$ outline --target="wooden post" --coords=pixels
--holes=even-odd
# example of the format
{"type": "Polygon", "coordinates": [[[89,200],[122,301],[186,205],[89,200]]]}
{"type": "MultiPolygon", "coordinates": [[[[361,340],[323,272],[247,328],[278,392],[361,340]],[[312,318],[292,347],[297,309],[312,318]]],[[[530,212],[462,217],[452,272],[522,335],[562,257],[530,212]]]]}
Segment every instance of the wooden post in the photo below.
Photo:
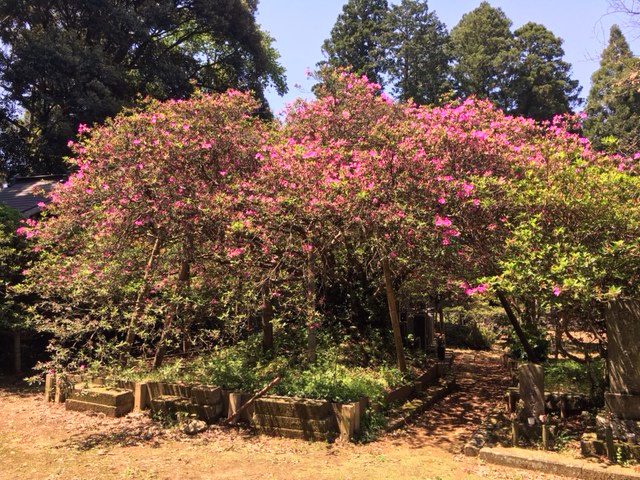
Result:
{"type": "Polygon", "coordinates": [[[392,282],[390,269],[388,259],[384,258],[382,262],[386,289],[387,299],[391,322],[393,330],[395,347],[398,367],[402,373],[407,371],[404,353],[400,326],[396,302],[392,282]]]}
{"type": "Polygon", "coordinates": [[[54,401],[55,397],[56,389],[56,378],[55,373],[47,373],[45,377],[45,401],[50,402],[54,401]]]}
{"type": "Polygon", "coordinates": [[[612,427],[609,425],[605,427],[605,440],[607,455],[609,463],[613,464],[617,463],[617,455],[615,443],[614,443],[612,427]]]}

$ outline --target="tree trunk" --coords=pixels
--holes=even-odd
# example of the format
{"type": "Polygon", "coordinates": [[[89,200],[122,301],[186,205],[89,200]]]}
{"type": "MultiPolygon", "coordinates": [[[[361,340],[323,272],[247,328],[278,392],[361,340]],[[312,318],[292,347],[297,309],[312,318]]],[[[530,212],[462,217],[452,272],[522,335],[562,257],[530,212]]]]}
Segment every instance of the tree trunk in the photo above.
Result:
{"type": "Polygon", "coordinates": [[[407,371],[400,326],[395,296],[393,289],[391,274],[388,259],[384,257],[383,262],[383,272],[385,281],[387,300],[394,337],[395,348],[398,367],[402,373],[407,371]]]}
{"type": "Polygon", "coordinates": [[[135,301],[133,312],[128,325],[125,341],[125,346],[127,353],[131,354],[133,343],[135,336],[134,328],[140,316],[141,316],[144,305],[144,299],[148,294],[150,289],[149,280],[156,266],[158,256],[162,243],[159,235],[155,240],[153,247],[146,266],[142,284],[135,301]]]}
{"type": "Polygon", "coordinates": [[[19,374],[22,373],[22,363],[21,340],[21,333],[18,329],[13,332],[14,354],[14,364],[15,372],[19,374]]]}
{"type": "Polygon", "coordinates": [[[307,254],[306,285],[307,332],[308,336],[307,342],[308,344],[307,348],[308,350],[307,355],[309,363],[314,363],[317,358],[317,329],[315,301],[315,274],[313,266],[313,250],[310,249],[307,254]]]}
{"type": "Polygon", "coordinates": [[[529,343],[523,330],[522,329],[518,320],[514,313],[508,300],[502,291],[498,291],[497,294],[503,308],[517,336],[527,355],[529,361],[533,363],[539,363],[539,360],[533,351],[529,343]]]}
{"type": "MultiPolygon", "coordinates": [[[[168,310],[162,330],[160,338],[156,346],[156,352],[154,356],[153,368],[158,368],[162,365],[163,359],[166,353],[166,337],[168,333],[172,328],[173,320],[177,315],[178,311],[178,306],[175,300],[168,310]]],[[[183,258],[180,265],[180,269],[174,293],[178,294],[182,292],[188,287],[190,278],[190,261],[187,259],[190,251],[191,242],[185,241],[183,248],[183,258]]]]}
{"type": "Polygon", "coordinates": [[[272,353],[274,348],[273,327],[273,306],[270,293],[268,287],[264,286],[263,289],[263,306],[261,318],[262,322],[262,349],[265,354],[272,353]]]}

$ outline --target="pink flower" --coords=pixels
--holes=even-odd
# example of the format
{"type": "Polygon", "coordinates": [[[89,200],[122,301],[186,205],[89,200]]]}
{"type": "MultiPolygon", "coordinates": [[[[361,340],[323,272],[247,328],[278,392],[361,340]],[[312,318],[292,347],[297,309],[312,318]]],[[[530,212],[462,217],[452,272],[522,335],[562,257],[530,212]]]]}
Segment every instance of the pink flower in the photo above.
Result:
{"type": "Polygon", "coordinates": [[[553,289],[553,293],[555,296],[559,296],[561,293],[561,288],[557,286],[553,289]]]}
{"type": "Polygon", "coordinates": [[[442,197],[439,197],[441,198],[437,198],[439,199],[437,200],[439,204],[444,204],[446,203],[446,199],[442,197]]]}
{"type": "Polygon", "coordinates": [[[84,364],[81,364],[79,368],[80,371],[84,371],[86,367],[85,366],[84,364]]]}
{"type": "Polygon", "coordinates": [[[447,227],[452,225],[452,221],[447,217],[443,217],[438,214],[436,214],[435,221],[435,225],[438,226],[442,226],[447,227]]]}

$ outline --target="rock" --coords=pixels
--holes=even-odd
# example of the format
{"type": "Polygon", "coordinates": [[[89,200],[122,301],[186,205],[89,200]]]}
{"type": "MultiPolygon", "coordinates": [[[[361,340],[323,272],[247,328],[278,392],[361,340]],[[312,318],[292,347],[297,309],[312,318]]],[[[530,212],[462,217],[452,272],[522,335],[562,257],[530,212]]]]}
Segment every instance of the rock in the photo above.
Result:
{"type": "Polygon", "coordinates": [[[190,435],[194,435],[205,431],[208,427],[207,423],[201,420],[190,420],[184,425],[183,429],[184,433],[190,435]]]}

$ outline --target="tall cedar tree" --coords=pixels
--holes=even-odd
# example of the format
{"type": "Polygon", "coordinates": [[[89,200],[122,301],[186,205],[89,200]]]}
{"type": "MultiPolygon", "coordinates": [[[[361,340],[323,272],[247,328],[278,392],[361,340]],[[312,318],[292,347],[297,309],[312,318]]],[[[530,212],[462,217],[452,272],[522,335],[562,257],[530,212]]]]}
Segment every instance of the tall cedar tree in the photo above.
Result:
{"type": "Polygon", "coordinates": [[[459,22],[451,31],[451,52],[454,59],[452,74],[460,95],[465,97],[473,95],[491,100],[498,107],[506,111],[513,109],[513,100],[507,93],[513,72],[512,67],[516,62],[517,56],[514,46],[514,37],[510,29],[512,23],[501,9],[492,7],[488,2],[483,2],[476,9],[464,15],[459,22]]]}
{"type": "Polygon", "coordinates": [[[595,149],[628,155],[635,153],[640,147],[640,94],[637,82],[631,80],[637,79],[640,68],[639,61],[635,59],[628,43],[618,26],[612,25],[608,45],[602,52],[600,66],[591,77],[592,84],[588,97],[585,111],[587,118],[584,123],[584,131],[595,149]]]}
{"type": "Polygon", "coordinates": [[[343,9],[331,31],[331,37],[323,42],[322,50],[327,58],[326,62],[322,62],[318,65],[327,65],[338,68],[351,67],[353,72],[359,75],[366,75],[370,81],[381,84],[387,67],[387,57],[384,45],[384,39],[387,28],[386,18],[388,11],[388,5],[387,0],[349,0],[343,7],[343,9]]]}
{"type": "Polygon", "coordinates": [[[429,12],[427,0],[402,0],[401,4],[393,5],[388,16],[389,32],[386,40],[389,50],[389,80],[393,87],[393,94],[400,100],[405,101],[411,99],[418,104],[429,104],[438,103],[444,94],[451,89],[448,79],[450,58],[446,50],[449,38],[446,25],[439,20],[435,12],[429,12]]]}
{"type": "Polygon", "coordinates": [[[489,3],[483,1],[478,8],[464,15],[460,21],[451,31],[451,51],[453,58],[452,75],[460,95],[464,97],[472,95],[488,99],[507,113],[521,115],[538,120],[550,120],[556,115],[571,112],[573,107],[580,103],[578,82],[570,78],[571,65],[563,60],[562,41],[542,25],[529,22],[512,33],[510,29],[512,24],[501,9],[491,7],[489,3]]]}
{"type": "Polygon", "coordinates": [[[66,142],[74,137],[79,125],[100,122],[134,103],[137,97],[149,96],[160,99],[189,97],[196,86],[205,91],[223,91],[229,88],[252,90],[261,101],[267,114],[264,92],[267,86],[274,85],[280,94],[286,91],[284,70],[277,62],[279,55],[271,45],[272,40],[255,22],[257,0],[203,0],[191,2],[176,2],[172,0],[142,0],[136,1],[104,0],[64,0],[53,2],[42,0],[0,0],[0,39],[4,46],[0,53],[0,85],[4,91],[2,154],[0,166],[12,173],[54,173],[65,169],[62,158],[69,153],[66,142]]]}
{"type": "Polygon", "coordinates": [[[581,90],[578,81],[570,78],[571,68],[570,64],[562,60],[564,53],[562,46],[563,40],[555,35],[541,24],[530,22],[515,31],[515,47],[519,54],[519,60],[516,66],[515,80],[510,87],[514,100],[515,108],[511,113],[524,116],[538,120],[552,120],[555,115],[572,112],[572,107],[580,103],[579,94],[581,90]]]}

